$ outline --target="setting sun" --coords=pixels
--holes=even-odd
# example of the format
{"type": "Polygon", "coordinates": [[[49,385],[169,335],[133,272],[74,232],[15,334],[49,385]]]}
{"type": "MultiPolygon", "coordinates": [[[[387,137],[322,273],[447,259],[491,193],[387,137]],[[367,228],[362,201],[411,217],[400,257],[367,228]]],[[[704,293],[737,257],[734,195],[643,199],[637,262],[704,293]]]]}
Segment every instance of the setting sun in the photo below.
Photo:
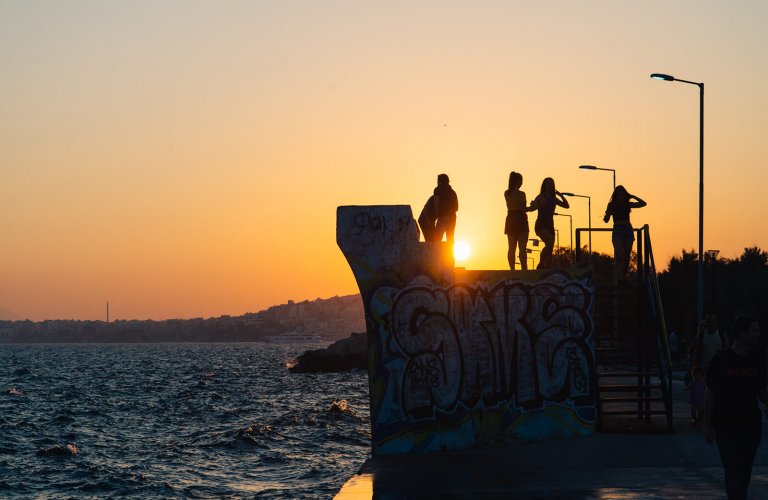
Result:
{"type": "Polygon", "coordinates": [[[463,241],[456,240],[454,244],[454,256],[455,260],[460,261],[466,260],[470,256],[471,250],[469,244],[463,241]]]}

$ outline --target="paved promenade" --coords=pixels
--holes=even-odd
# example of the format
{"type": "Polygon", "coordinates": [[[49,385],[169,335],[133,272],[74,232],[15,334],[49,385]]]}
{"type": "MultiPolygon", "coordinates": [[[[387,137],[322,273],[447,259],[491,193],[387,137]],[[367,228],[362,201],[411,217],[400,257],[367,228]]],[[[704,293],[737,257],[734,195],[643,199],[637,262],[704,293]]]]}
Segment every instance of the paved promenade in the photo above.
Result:
{"type": "MultiPolygon", "coordinates": [[[[695,499],[724,498],[723,473],[716,446],[707,444],[699,429],[692,428],[688,422],[688,393],[682,390],[682,382],[675,381],[675,433],[632,434],[628,433],[604,433],[582,438],[522,444],[512,448],[444,453],[417,456],[383,457],[368,460],[359,473],[351,478],[335,498],[342,500],[353,498],[404,499],[434,498],[445,499],[695,499]]],[[[768,445],[765,438],[758,452],[750,490],[750,499],[768,499],[768,445]]]]}

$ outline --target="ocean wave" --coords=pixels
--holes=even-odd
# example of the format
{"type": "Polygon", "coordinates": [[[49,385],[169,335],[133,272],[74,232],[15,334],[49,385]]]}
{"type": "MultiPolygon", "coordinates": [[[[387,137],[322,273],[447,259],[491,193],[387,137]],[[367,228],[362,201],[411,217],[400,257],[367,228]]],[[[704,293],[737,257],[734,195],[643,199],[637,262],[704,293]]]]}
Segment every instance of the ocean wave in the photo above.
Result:
{"type": "Polygon", "coordinates": [[[348,404],[347,400],[344,399],[340,400],[333,400],[329,406],[326,409],[327,414],[334,417],[345,418],[351,418],[355,420],[363,420],[363,417],[359,416],[348,404]]]}
{"type": "Polygon", "coordinates": [[[56,425],[72,423],[76,421],[74,417],[70,415],[66,414],[57,414],[51,421],[52,424],[58,424],[56,425]]]}
{"type": "Polygon", "coordinates": [[[14,428],[26,428],[36,430],[40,426],[36,422],[24,419],[17,421],[11,421],[7,423],[8,427],[14,428]]]}
{"type": "Polygon", "coordinates": [[[39,449],[36,453],[37,456],[62,457],[74,456],[78,455],[80,451],[78,447],[75,444],[69,443],[65,445],[55,445],[51,447],[43,449],[39,449]]]}
{"type": "Polygon", "coordinates": [[[145,346],[104,345],[11,346],[0,351],[0,367],[8,367],[0,385],[0,451],[0,498],[12,494],[28,498],[119,498],[126,497],[159,498],[178,497],[291,498],[323,499],[330,498],[369,456],[366,376],[335,375],[292,377],[283,369],[283,360],[294,358],[299,348],[253,344],[170,344],[145,346]],[[24,393],[20,396],[5,393],[11,386],[24,393]],[[35,364],[25,365],[25,359],[35,359],[35,364]]]}

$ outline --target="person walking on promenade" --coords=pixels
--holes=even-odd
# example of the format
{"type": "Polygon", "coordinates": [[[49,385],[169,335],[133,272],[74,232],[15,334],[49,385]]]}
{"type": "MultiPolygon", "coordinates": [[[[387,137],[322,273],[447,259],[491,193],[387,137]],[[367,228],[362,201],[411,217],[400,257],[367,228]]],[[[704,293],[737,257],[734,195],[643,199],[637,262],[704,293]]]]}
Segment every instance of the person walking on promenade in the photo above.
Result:
{"type": "Polygon", "coordinates": [[[692,371],[692,375],[693,379],[691,383],[691,388],[689,400],[691,412],[691,425],[694,427],[698,426],[702,421],[704,408],[706,391],[705,370],[700,366],[695,366],[692,371]]]}
{"type": "Polygon", "coordinates": [[[456,213],[458,210],[458,200],[456,192],[451,187],[448,175],[443,173],[437,176],[437,180],[438,184],[433,193],[434,197],[435,211],[437,216],[435,241],[442,241],[444,233],[447,241],[452,246],[454,242],[454,234],[456,223],[456,213]]]}
{"type": "Polygon", "coordinates": [[[538,210],[537,218],[535,224],[535,232],[544,243],[545,245],[541,252],[539,264],[536,269],[544,269],[552,267],[552,255],[555,238],[554,220],[553,219],[556,205],[566,209],[569,208],[569,202],[556,190],[554,180],[548,176],[542,182],[539,195],[532,201],[530,206],[527,211],[538,210]]]}
{"type": "Polygon", "coordinates": [[[522,175],[514,171],[509,174],[508,188],[504,193],[504,197],[506,202],[507,212],[504,231],[507,236],[508,242],[508,252],[507,256],[509,265],[511,270],[515,271],[515,252],[519,248],[520,269],[527,270],[527,244],[529,233],[529,228],[527,214],[526,210],[527,206],[526,196],[524,192],[520,190],[523,180],[522,175]]]}
{"type": "Polygon", "coordinates": [[[630,221],[630,213],[632,208],[642,208],[648,204],[638,197],[628,193],[624,186],[618,185],[614,190],[606,209],[603,221],[607,223],[613,217],[612,241],[614,249],[614,254],[617,278],[620,283],[626,282],[629,271],[629,262],[634,239],[634,231],[630,221]]]}
{"type": "Polygon", "coordinates": [[[758,403],[768,404],[767,378],[763,358],[751,351],[759,341],[760,332],[758,323],[754,318],[741,316],[735,319],[731,332],[732,346],[730,350],[718,352],[712,359],[706,374],[707,390],[705,400],[704,423],[704,435],[708,443],[716,442],[725,472],[725,488],[729,500],[746,500],[755,455],[761,439],[762,429],[762,418],[758,403]]]}
{"type": "Polygon", "coordinates": [[[691,351],[691,360],[692,366],[701,366],[706,370],[715,355],[726,348],[726,339],[724,335],[718,328],[717,318],[714,314],[710,313],[699,323],[696,337],[690,347],[691,351]]]}
{"type": "Polygon", "coordinates": [[[418,218],[418,223],[424,236],[424,241],[429,242],[434,241],[436,230],[436,223],[437,217],[435,210],[434,195],[432,195],[425,204],[418,218]]]}

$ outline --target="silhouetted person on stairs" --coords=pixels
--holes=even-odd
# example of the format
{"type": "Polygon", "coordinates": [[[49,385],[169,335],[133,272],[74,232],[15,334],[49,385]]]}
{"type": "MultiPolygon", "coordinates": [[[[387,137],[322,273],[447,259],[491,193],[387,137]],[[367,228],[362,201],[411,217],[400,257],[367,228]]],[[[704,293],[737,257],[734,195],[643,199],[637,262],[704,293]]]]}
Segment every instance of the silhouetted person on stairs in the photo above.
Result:
{"type": "Polygon", "coordinates": [[[614,254],[617,278],[620,283],[626,283],[629,271],[629,262],[634,239],[634,231],[630,221],[630,213],[632,208],[641,208],[647,205],[645,201],[636,196],[629,194],[623,186],[619,185],[614,190],[606,209],[604,219],[606,223],[613,217],[612,241],[614,248],[614,254]]]}

